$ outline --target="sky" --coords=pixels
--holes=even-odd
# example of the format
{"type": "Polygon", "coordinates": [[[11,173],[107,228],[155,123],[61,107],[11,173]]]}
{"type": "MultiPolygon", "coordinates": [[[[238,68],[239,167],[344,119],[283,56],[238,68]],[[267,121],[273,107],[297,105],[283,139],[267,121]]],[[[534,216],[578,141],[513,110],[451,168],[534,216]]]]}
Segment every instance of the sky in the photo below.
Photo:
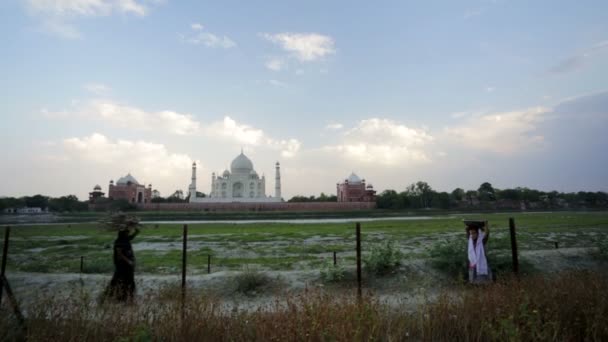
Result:
{"type": "Polygon", "coordinates": [[[608,2],[490,0],[460,1],[315,1],[55,0],[2,0],[0,4],[0,132],[3,159],[0,164],[0,196],[48,195],[55,196],[74,194],[83,200],[97,183],[107,191],[107,185],[130,172],[140,183],[151,184],[165,197],[179,189],[187,191],[193,160],[198,163],[198,191],[209,193],[212,172],[221,173],[243,149],[258,173],[268,176],[266,194],[273,194],[274,162],[281,162],[283,196],[335,194],[336,184],[355,172],[380,192],[388,188],[400,191],[413,182],[424,180],[436,190],[475,189],[486,180],[498,188],[522,186],[549,191],[608,191],[608,2]]]}

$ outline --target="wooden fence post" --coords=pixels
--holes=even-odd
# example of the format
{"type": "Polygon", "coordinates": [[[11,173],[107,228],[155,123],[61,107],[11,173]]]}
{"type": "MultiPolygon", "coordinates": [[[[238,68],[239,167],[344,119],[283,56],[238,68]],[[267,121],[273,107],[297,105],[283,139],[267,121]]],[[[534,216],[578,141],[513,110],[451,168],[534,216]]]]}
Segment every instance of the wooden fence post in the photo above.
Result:
{"type": "Polygon", "coordinates": [[[10,232],[10,226],[5,227],[5,235],[3,247],[2,258],[0,268],[0,308],[2,303],[3,291],[5,289],[9,302],[13,309],[13,311],[17,320],[24,332],[26,331],[25,319],[19,308],[18,303],[15,297],[9,284],[8,280],[5,275],[8,251],[10,232]]]}
{"type": "Polygon", "coordinates": [[[208,265],[207,270],[208,268],[208,274],[212,273],[211,272],[211,256],[209,253],[208,258],[208,265]]]}
{"type": "Polygon", "coordinates": [[[188,225],[184,224],[183,229],[183,233],[182,268],[182,278],[181,289],[182,311],[182,320],[184,317],[185,300],[186,294],[186,273],[187,265],[186,267],[187,259],[187,237],[188,225]]]}
{"type": "Polygon", "coordinates": [[[10,226],[5,227],[5,233],[3,247],[2,257],[0,269],[0,304],[1,306],[3,296],[4,282],[5,276],[5,272],[7,260],[8,246],[9,242],[10,230],[10,226]]]}
{"type": "Polygon", "coordinates": [[[359,298],[361,298],[362,294],[362,288],[361,290],[362,285],[361,272],[361,229],[360,224],[358,221],[356,224],[356,253],[357,275],[357,287],[358,285],[357,293],[359,298]]]}
{"type": "Polygon", "coordinates": [[[334,251],[333,254],[333,262],[334,266],[337,266],[337,260],[336,251],[334,251]]]}
{"type": "Polygon", "coordinates": [[[513,269],[513,271],[517,276],[519,272],[518,253],[517,249],[516,232],[516,228],[514,220],[514,218],[509,218],[510,237],[511,241],[512,259],[513,269]]]}

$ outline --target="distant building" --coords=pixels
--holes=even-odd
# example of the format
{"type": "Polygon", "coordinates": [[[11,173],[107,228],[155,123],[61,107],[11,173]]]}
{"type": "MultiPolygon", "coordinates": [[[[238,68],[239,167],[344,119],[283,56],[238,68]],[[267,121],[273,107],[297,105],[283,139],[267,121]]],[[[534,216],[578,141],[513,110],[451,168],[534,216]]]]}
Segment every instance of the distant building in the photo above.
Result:
{"type": "Polygon", "coordinates": [[[93,192],[90,192],[89,195],[89,201],[90,203],[94,203],[98,201],[99,199],[104,198],[105,193],[100,190],[102,190],[100,185],[96,185],[93,190],[93,192]]]}
{"type": "Polygon", "coordinates": [[[151,183],[146,189],[145,185],[141,184],[129,173],[127,176],[119,178],[115,184],[111,179],[109,186],[108,197],[111,200],[125,199],[131,203],[150,203],[152,196],[152,187],[151,183]]]}
{"type": "Polygon", "coordinates": [[[196,164],[192,163],[192,176],[189,188],[189,203],[265,203],[282,202],[281,191],[280,163],[276,162],[275,167],[275,181],[274,196],[270,196],[266,195],[265,185],[266,181],[264,174],[260,177],[254,169],[252,161],[242,152],[231,163],[230,171],[226,170],[220,175],[212,172],[211,181],[211,189],[207,197],[197,197],[196,176],[196,164]]]}
{"type": "Polygon", "coordinates": [[[353,172],[350,176],[341,183],[337,183],[337,202],[375,202],[376,198],[376,192],[371,184],[366,185],[365,180],[360,178],[353,172]]]}

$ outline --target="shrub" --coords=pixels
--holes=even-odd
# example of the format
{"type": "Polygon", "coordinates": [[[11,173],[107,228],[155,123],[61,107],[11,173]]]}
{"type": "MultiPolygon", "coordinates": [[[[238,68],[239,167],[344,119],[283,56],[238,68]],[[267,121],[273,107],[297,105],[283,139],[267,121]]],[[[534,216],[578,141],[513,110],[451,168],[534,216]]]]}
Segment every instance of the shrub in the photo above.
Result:
{"type": "Polygon", "coordinates": [[[254,294],[260,288],[266,285],[271,281],[268,275],[255,269],[250,269],[247,267],[246,269],[235,277],[236,287],[236,291],[241,293],[248,294],[254,294]]]}
{"type": "Polygon", "coordinates": [[[601,260],[608,260],[608,241],[604,239],[603,239],[596,241],[597,249],[597,253],[595,253],[596,258],[597,258],[601,260]]]}
{"type": "Polygon", "coordinates": [[[363,259],[366,270],[370,273],[378,275],[383,275],[389,273],[399,266],[403,257],[403,253],[392,245],[390,241],[383,245],[377,245],[373,247],[370,254],[363,259]]]}
{"type": "Polygon", "coordinates": [[[322,281],[328,283],[339,282],[343,280],[345,276],[345,269],[343,265],[339,264],[335,265],[330,261],[326,261],[322,266],[320,272],[320,276],[322,281]]]}
{"type": "Polygon", "coordinates": [[[450,276],[450,277],[464,279],[468,277],[467,270],[467,256],[466,243],[459,240],[447,240],[435,244],[428,249],[431,259],[431,265],[438,270],[450,276]]]}

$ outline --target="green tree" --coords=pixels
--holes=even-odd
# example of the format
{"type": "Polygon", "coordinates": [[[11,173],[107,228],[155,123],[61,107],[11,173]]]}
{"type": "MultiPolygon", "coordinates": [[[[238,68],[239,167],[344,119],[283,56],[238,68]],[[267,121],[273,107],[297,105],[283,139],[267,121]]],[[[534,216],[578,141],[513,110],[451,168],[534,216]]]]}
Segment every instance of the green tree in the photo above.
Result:
{"type": "Polygon", "coordinates": [[[453,200],[459,202],[463,200],[464,200],[466,195],[464,190],[461,188],[456,188],[451,192],[451,196],[453,200]]]}
{"type": "Polygon", "coordinates": [[[25,197],[25,203],[27,207],[36,207],[43,208],[43,209],[48,207],[48,203],[49,197],[38,194],[30,197],[25,197]]]}
{"type": "Polygon", "coordinates": [[[489,182],[485,182],[480,185],[480,186],[478,190],[479,198],[482,201],[495,201],[496,199],[495,189],[493,187],[489,182]]]}

